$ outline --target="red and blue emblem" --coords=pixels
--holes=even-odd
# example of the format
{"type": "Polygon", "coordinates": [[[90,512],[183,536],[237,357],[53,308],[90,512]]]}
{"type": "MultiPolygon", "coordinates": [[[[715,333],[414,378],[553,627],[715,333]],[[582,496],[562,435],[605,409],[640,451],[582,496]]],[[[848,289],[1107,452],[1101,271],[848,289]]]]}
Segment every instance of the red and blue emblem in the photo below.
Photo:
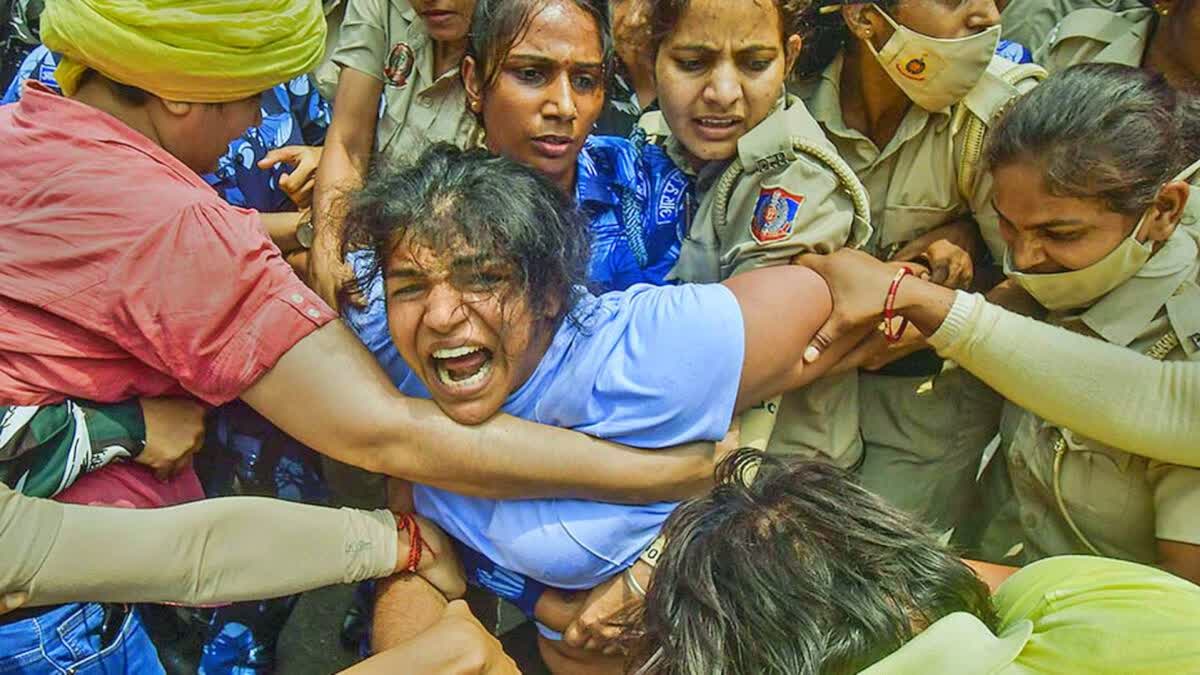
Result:
{"type": "Polygon", "coordinates": [[[767,188],[762,190],[756,204],[751,230],[755,240],[762,244],[785,239],[792,234],[795,220],[798,212],[805,200],[804,196],[791,193],[781,188],[767,188]]]}

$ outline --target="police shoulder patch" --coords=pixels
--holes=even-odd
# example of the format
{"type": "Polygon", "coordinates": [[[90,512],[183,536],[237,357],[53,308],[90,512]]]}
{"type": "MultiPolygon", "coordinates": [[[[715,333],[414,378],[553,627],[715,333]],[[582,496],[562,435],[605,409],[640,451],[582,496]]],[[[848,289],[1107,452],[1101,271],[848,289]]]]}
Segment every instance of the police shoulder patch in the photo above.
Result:
{"type": "Polygon", "coordinates": [[[792,234],[795,221],[800,208],[805,201],[805,196],[794,194],[778,187],[761,189],[757,202],[751,227],[751,232],[755,240],[763,244],[785,239],[792,234]]]}
{"type": "Polygon", "coordinates": [[[391,85],[397,87],[402,87],[406,85],[415,65],[415,56],[413,50],[408,44],[401,42],[393,46],[384,69],[385,76],[391,85]]]}

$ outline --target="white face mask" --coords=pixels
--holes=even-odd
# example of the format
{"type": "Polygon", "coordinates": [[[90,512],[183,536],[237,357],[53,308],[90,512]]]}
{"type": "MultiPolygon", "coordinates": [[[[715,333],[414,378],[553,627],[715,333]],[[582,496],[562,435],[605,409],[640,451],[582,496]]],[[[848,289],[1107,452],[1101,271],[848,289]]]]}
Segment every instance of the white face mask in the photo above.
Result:
{"type": "Polygon", "coordinates": [[[916,105],[931,112],[938,112],[962,100],[978,83],[995,54],[1001,32],[999,25],[965,38],[942,39],[926,36],[899,24],[879,8],[875,8],[891,24],[895,32],[879,52],[868,39],[867,45],[890,78],[916,105]]]}
{"type": "Polygon", "coordinates": [[[1130,236],[1102,259],[1084,268],[1059,273],[1039,274],[1027,274],[1013,270],[1011,250],[1006,250],[1003,265],[1005,275],[1014,280],[1048,310],[1062,310],[1082,308],[1090,305],[1134,276],[1149,260],[1153,252],[1153,241],[1141,242],[1136,238],[1145,221],[1148,211],[1138,222],[1130,236]]]}

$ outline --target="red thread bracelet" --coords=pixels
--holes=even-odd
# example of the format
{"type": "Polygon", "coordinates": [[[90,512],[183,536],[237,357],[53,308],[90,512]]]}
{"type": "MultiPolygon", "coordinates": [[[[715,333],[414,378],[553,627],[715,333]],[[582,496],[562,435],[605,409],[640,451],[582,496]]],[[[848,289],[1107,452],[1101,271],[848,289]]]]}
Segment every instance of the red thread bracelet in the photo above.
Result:
{"type": "Polygon", "coordinates": [[[436,554],[433,550],[421,536],[420,525],[412,514],[407,513],[396,515],[397,525],[398,530],[409,533],[409,544],[410,548],[406,565],[402,571],[414,573],[418,570],[424,549],[428,548],[432,556],[436,559],[436,554]]]}
{"type": "Polygon", "coordinates": [[[909,324],[909,319],[902,317],[898,330],[893,330],[895,316],[895,302],[899,287],[904,278],[913,273],[906,267],[901,267],[891,282],[885,301],[884,312],[884,337],[890,343],[898,342],[902,337],[909,324]]]}

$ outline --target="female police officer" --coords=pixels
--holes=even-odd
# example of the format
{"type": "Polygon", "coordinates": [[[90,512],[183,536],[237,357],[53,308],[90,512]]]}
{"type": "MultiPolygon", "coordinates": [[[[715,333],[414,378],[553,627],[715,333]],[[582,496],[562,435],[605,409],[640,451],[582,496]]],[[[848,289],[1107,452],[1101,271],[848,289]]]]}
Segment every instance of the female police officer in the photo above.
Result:
{"type": "MultiPolygon", "coordinates": [[[[1164,78],[1120,65],[1090,64],[1068,69],[1016,104],[999,125],[989,153],[997,178],[996,205],[1011,252],[1005,260],[1006,273],[1050,311],[1045,321],[1161,359],[1194,358],[1194,345],[1183,346],[1180,337],[1192,334],[1200,307],[1200,248],[1191,229],[1178,226],[1200,214],[1189,179],[1199,169],[1200,106],[1195,99],[1173,91],[1164,78]],[[1061,115],[1064,106],[1078,114],[1061,115]]],[[[1056,426],[1012,405],[1004,414],[1001,437],[1019,520],[998,523],[983,543],[991,558],[1020,550],[1017,559],[1032,560],[1063,553],[1090,553],[1161,565],[1185,578],[1200,579],[1200,531],[1191,515],[1200,499],[1200,471],[1133,456],[1056,426]]],[[[1121,387],[1121,382],[1098,380],[1096,386],[1121,387]]]]}
{"type": "MultiPolygon", "coordinates": [[[[993,56],[999,39],[998,13],[992,0],[970,0],[962,3],[919,0],[881,0],[869,3],[829,4],[812,10],[817,27],[800,68],[796,90],[870,193],[873,233],[866,250],[882,260],[918,260],[931,265],[935,280],[955,287],[972,284],[975,260],[983,260],[985,240],[994,256],[1002,249],[990,200],[993,182],[979,161],[988,123],[1001,106],[1034,85],[1041,72],[1036,66],[1018,65],[993,56]]],[[[860,377],[861,425],[865,451],[860,473],[865,485],[941,529],[953,527],[967,504],[978,459],[995,432],[1000,400],[963,370],[944,366],[913,330],[900,345],[888,349],[882,335],[874,336],[845,360],[843,367],[864,367],[860,377]]]]}
{"type": "MultiPolygon", "coordinates": [[[[802,3],[698,0],[672,0],[655,4],[652,19],[658,99],[669,133],[664,148],[677,165],[695,179],[699,207],[687,229],[672,277],[684,282],[715,282],[755,268],[783,264],[800,252],[829,252],[845,245],[865,243],[869,226],[865,191],[799,100],[784,93],[784,82],[801,49],[802,3]]],[[[858,458],[856,374],[848,373],[810,385],[783,398],[782,426],[774,435],[786,438],[786,450],[823,455],[846,467],[858,458]]]]}
{"type": "Polygon", "coordinates": [[[1050,3],[1043,10],[1052,21],[1008,24],[1008,13],[1022,11],[1022,7],[1015,5],[1005,9],[1005,36],[1022,42],[1035,50],[1035,58],[1052,73],[1072,65],[1087,62],[1117,63],[1138,67],[1163,74],[1171,85],[1180,89],[1196,89],[1200,84],[1200,3],[1193,0],[1161,0],[1139,3],[1123,0],[1119,3],[1091,0],[1087,2],[1070,3],[1065,7],[1050,3]]]}

